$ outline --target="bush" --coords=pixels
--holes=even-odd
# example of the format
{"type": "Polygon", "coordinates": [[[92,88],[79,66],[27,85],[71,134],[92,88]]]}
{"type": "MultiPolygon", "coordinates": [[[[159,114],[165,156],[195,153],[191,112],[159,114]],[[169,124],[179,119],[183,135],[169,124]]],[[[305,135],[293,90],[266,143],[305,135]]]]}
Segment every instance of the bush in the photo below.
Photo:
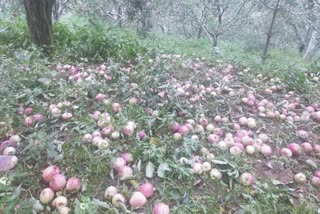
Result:
{"type": "Polygon", "coordinates": [[[20,18],[16,19],[18,20],[12,20],[0,19],[0,27],[1,25],[0,32],[0,45],[3,46],[8,46],[12,48],[12,49],[21,48],[25,48],[31,45],[29,38],[28,29],[25,19],[24,21],[20,18]]]}
{"type": "MultiPolygon", "coordinates": [[[[122,60],[125,59],[131,59],[144,54],[148,51],[144,46],[142,41],[135,32],[120,28],[113,28],[107,29],[101,25],[73,25],[72,28],[66,24],[59,22],[53,24],[54,51],[53,56],[67,58],[73,60],[77,60],[80,58],[86,58],[89,60],[102,60],[108,58],[114,58],[122,60]]],[[[21,18],[14,20],[0,20],[0,25],[2,26],[0,36],[0,53],[7,54],[10,50],[12,54],[14,50],[21,49],[33,49],[29,37],[27,25],[25,20],[21,18]]]]}
{"type": "Polygon", "coordinates": [[[97,59],[111,58],[122,59],[128,59],[137,57],[140,54],[144,54],[147,50],[142,43],[136,34],[130,31],[122,29],[117,28],[113,28],[108,30],[101,26],[79,26],[75,28],[75,31],[70,34],[68,39],[61,37],[54,43],[57,44],[58,53],[65,54],[70,57],[74,59],[82,58],[97,59]],[[65,40],[67,42],[61,42],[65,40]],[[61,45],[58,45],[59,41],[61,45]]]}

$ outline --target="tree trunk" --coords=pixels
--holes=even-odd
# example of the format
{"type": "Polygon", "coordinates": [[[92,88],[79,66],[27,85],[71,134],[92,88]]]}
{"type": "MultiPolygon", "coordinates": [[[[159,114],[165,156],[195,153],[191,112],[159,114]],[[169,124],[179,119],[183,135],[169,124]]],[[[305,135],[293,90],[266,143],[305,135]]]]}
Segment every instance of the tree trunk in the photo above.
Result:
{"type": "Polygon", "coordinates": [[[268,50],[270,43],[272,35],[272,33],[273,29],[277,14],[279,10],[279,8],[280,0],[277,0],[276,7],[274,9],[271,23],[269,29],[267,33],[267,38],[266,42],[262,56],[262,62],[264,63],[266,61],[267,57],[268,50]]]}
{"type": "Polygon", "coordinates": [[[218,45],[218,37],[212,34],[211,35],[211,44],[213,49],[215,49],[218,45]]]}
{"type": "Polygon", "coordinates": [[[316,30],[313,30],[309,43],[308,43],[306,48],[305,51],[303,58],[305,61],[310,62],[316,54],[319,48],[319,41],[317,40],[320,40],[318,33],[319,34],[316,30]]]}
{"type": "Polygon", "coordinates": [[[139,35],[145,38],[147,35],[147,19],[146,15],[142,10],[141,12],[141,16],[139,20],[138,21],[137,31],[139,35]]]}
{"type": "Polygon", "coordinates": [[[183,24],[183,28],[184,34],[187,39],[191,38],[191,35],[186,28],[185,24],[183,24]]]}
{"type": "Polygon", "coordinates": [[[220,26],[222,24],[223,14],[224,13],[220,3],[220,0],[216,0],[215,3],[217,8],[217,12],[218,22],[220,26]]]}
{"type": "Polygon", "coordinates": [[[292,28],[294,32],[295,36],[298,41],[298,46],[299,54],[302,56],[305,51],[306,45],[306,43],[308,36],[309,33],[307,33],[307,36],[303,37],[300,33],[298,28],[295,22],[290,19],[288,19],[287,22],[292,28]]]}
{"type": "Polygon", "coordinates": [[[216,49],[218,45],[218,35],[213,32],[209,30],[208,29],[203,23],[201,23],[202,28],[206,34],[209,39],[213,50],[213,54],[214,54],[216,49]]]}
{"type": "Polygon", "coordinates": [[[123,11],[121,6],[119,6],[117,10],[117,13],[121,16],[119,17],[118,18],[118,25],[120,28],[123,27],[123,11]]]}
{"type": "Polygon", "coordinates": [[[159,24],[162,34],[165,34],[165,25],[162,23],[159,24]]]}
{"type": "Polygon", "coordinates": [[[305,45],[304,44],[300,42],[299,47],[299,53],[301,57],[302,55],[305,50],[305,45]]]}
{"type": "Polygon", "coordinates": [[[44,51],[48,54],[50,51],[50,47],[53,41],[52,30],[52,20],[51,16],[52,14],[52,8],[55,0],[24,0],[24,4],[26,12],[26,15],[31,41],[35,44],[39,46],[44,47],[44,51]]]}
{"type": "Polygon", "coordinates": [[[145,14],[142,12],[141,11],[141,16],[139,21],[138,24],[137,31],[140,36],[145,37],[146,37],[147,33],[146,20],[147,22],[145,14]]]}
{"type": "Polygon", "coordinates": [[[197,39],[200,39],[202,34],[203,29],[202,29],[201,25],[198,29],[197,35],[197,39]]]}

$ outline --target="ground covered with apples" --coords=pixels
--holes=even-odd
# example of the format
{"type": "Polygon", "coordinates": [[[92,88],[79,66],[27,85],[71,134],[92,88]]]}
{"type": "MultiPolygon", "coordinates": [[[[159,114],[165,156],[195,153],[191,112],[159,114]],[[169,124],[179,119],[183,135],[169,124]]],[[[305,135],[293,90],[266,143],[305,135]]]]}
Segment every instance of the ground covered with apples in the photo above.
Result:
{"type": "Polygon", "coordinates": [[[306,80],[305,87],[297,90],[290,86],[291,79],[283,80],[269,74],[263,74],[246,67],[237,66],[219,61],[163,54],[157,57],[119,63],[109,60],[104,63],[31,63],[29,58],[12,58],[1,65],[2,79],[6,84],[1,84],[0,140],[0,213],[152,213],[157,214],[182,213],[320,213],[320,107],[319,82],[306,80]]]}

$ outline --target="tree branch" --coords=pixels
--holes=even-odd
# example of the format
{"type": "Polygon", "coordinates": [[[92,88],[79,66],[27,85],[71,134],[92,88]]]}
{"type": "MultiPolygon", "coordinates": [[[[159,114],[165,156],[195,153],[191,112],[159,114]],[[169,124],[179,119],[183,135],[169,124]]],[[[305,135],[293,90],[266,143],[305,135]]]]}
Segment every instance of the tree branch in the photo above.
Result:
{"type": "Polygon", "coordinates": [[[98,8],[102,11],[103,15],[107,16],[108,17],[115,21],[117,21],[122,18],[123,18],[123,16],[117,13],[109,12],[110,11],[105,11],[103,7],[98,8]],[[113,17],[116,16],[117,16],[117,18],[113,17]]]}
{"type": "Polygon", "coordinates": [[[64,10],[67,6],[67,5],[70,1],[71,0],[67,0],[64,2],[63,3],[61,7],[61,9],[59,13],[59,16],[61,16],[64,10]]]}
{"type": "Polygon", "coordinates": [[[273,10],[277,9],[276,8],[269,6],[264,0],[260,0],[261,3],[269,9],[273,10]]]}
{"type": "MultiPolygon", "coordinates": [[[[285,12],[295,15],[303,15],[308,13],[312,10],[315,10],[315,8],[311,9],[307,10],[309,11],[298,12],[289,10],[284,7],[280,5],[279,7],[278,10],[283,10],[285,12]]],[[[269,9],[274,10],[278,9],[277,8],[272,7],[265,2],[265,0],[260,0],[261,3],[269,9]]],[[[320,0],[316,0],[318,1],[315,3],[319,4],[320,2],[317,2],[320,0]]]]}
{"type": "Polygon", "coordinates": [[[239,6],[237,11],[235,13],[233,17],[228,20],[225,24],[225,28],[227,28],[231,26],[230,24],[232,23],[234,19],[238,16],[245,4],[245,1],[242,1],[239,6]]]}
{"type": "Polygon", "coordinates": [[[304,40],[303,36],[299,33],[299,31],[297,25],[289,18],[286,22],[288,24],[292,27],[296,37],[302,44],[304,40]]]}

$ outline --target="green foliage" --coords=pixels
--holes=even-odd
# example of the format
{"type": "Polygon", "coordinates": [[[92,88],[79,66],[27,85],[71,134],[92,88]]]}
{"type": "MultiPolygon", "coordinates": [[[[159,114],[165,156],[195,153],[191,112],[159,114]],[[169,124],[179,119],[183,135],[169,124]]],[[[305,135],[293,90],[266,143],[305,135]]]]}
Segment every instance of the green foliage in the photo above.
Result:
{"type": "Polygon", "coordinates": [[[72,32],[70,31],[68,26],[64,24],[59,22],[55,22],[53,26],[54,40],[54,44],[58,49],[67,48],[65,47],[70,47],[73,37],[72,32]]]}
{"type": "Polygon", "coordinates": [[[137,36],[132,32],[122,29],[113,29],[107,30],[101,26],[86,26],[82,27],[77,27],[75,31],[71,34],[70,45],[66,44],[63,48],[58,46],[58,52],[63,53],[62,50],[66,54],[74,57],[74,59],[81,58],[103,59],[107,58],[128,59],[137,57],[139,53],[143,53],[147,51],[146,50],[139,41],[137,36]]]}
{"type": "MultiPolygon", "coordinates": [[[[54,43],[54,51],[53,56],[67,58],[73,60],[77,60],[80,58],[84,58],[90,60],[103,60],[108,58],[125,59],[132,59],[147,52],[148,50],[143,44],[142,40],[132,31],[120,28],[111,28],[107,29],[103,26],[98,24],[91,24],[81,25],[76,23],[71,25],[59,22],[53,23],[54,43]]],[[[19,18],[16,20],[0,20],[0,25],[2,26],[0,36],[0,53],[7,54],[12,53],[19,48],[33,50],[29,39],[27,26],[25,20],[19,18]]]]}
{"type": "MultiPolygon", "coordinates": [[[[305,85],[306,79],[304,73],[311,70],[316,70],[319,66],[315,63],[311,65],[304,62],[299,55],[292,50],[271,50],[267,62],[262,65],[261,58],[261,50],[254,47],[247,48],[242,45],[224,41],[220,41],[217,55],[211,56],[212,50],[208,40],[205,38],[197,39],[185,39],[180,36],[162,36],[152,35],[146,39],[141,38],[133,31],[128,29],[106,26],[87,19],[79,18],[71,21],[56,22],[53,26],[54,38],[54,50],[53,57],[62,58],[73,61],[85,60],[104,61],[110,58],[121,60],[135,59],[139,56],[143,56],[150,55],[154,56],[160,53],[170,53],[198,57],[205,57],[209,59],[218,60],[223,62],[232,63],[245,68],[251,68],[251,72],[261,73],[265,73],[271,77],[279,77],[287,82],[290,88],[295,89],[301,89],[305,85]]],[[[0,35],[0,53],[8,55],[21,48],[31,50],[35,50],[29,41],[26,23],[21,17],[15,20],[0,20],[0,24],[4,26],[0,35]]]]}
{"type": "MultiPolygon", "coordinates": [[[[0,99],[2,100],[2,104],[0,107],[0,117],[3,119],[10,118],[11,115],[6,115],[10,110],[16,107],[18,103],[23,101],[29,104],[33,104],[35,99],[42,96],[42,91],[45,87],[37,81],[40,75],[45,75],[48,69],[45,67],[46,61],[39,58],[36,51],[32,52],[19,50],[12,53],[10,57],[7,55],[3,55],[0,59],[0,68],[1,72],[0,79],[0,99]],[[31,65],[30,62],[34,62],[31,65]]],[[[18,123],[18,121],[14,121],[12,122],[18,123]]]]}
{"type": "MultiPolygon", "coordinates": [[[[20,18],[14,20],[0,19],[0,46],[7,46],[11,49],[21,48],[25,48],[30,45],[30,42],[28,38],[28,30],[27,26],[26,21],[20,18]]],[[[0,50],[1,51],[2,47],[0,50]]]]}
{"type": "MultiPolygon", "coordinates": [[[[128,51],[131,47],[137,56],[131,71],[127,71],[128,63],[117,63],[111,60],[105,60],[108,64],[108,73],[112,78],[108,83],[95,74],[97,63],[71,63],[83,71],[93,74],[91,79],[79,83],[69,79],[69,75],[60,71],[60,58],[58,66],[52,65],[36,51],[14,50],[9,57],[5,55],[1,56],[0,73],[0,115],[1,121],[15,120],[9,124],[23,139],[18,149],[19,163],[12,172],[16,175],[7,186],[0,186],[0,194],[5,191],[5,197],[0,197],[0,208],[5,213],[13,213],[16,205],[21,204],[21,213],[31,213],[31,207],[44,187],[43,182],[39,182],[41,171],[49,163],[57,164],[67,177],[76,176],[81,178],[84,188],[83,192],[71,196],[68,206],[76,213],[117,213],[108,200],[103,199],[104,190],[110,185],[116,185],[128,200],[135,188],[131,183],[119,180],[115,170],[112,170],[112,162],[121,152],[128,151],[133,152],[133,168],[137,183],[143,182],[147,163],[152,163],[155,167],[156,194],[145,207],[146,213],[150,213],[156,200],[168,203],[173,213],[225,213],[232,209],[239,210],[239,213],[315,213],[314,200],[294,204],[291,190],[266,183],[258,175],[254,188],[239,185],[239,173],[247,171],[254,171],[255,158],[263,156],[254,156],[246,158],[230,156],[228,152],[222,152],[215,146],[207,143],[206,134],[199,135],[199,142],[185,135],[182,141],[175,141],[167,127],[169,122],[174,120],[182,124],[188,118],[196,119],[203,112],[211,118],[218,113],[223,115],[228,105],[238,105],[239,98],[229,97],[225,94],[211,97],[191,105],[188,101],[175,96],[175,89],[167,82],[175,73],[182,82],[191,77],[196,85],[209,84],[204,77],[209,66],[216,66],[218,70],[223,67],[228,58],[236,60],[236,54],[247,56],[236,47],[231,45],[214,58],[209,54],[210,49],[206,40],[182,40],[177,38],[159,41],[154,37],[147,40],[140,40],[134,33],[120,29],[106,30],[102,27],[84,26],[75,25],[71,27],[62,23],[55,23],[56,47],[55,56],[76,60],[82,56],[97,60],[103,55],[123,59],[130,56],[128,51]],[[135,135],[108,141],[111,146],[107,149],[98,149],[93,145],[83,143],[82,136],[87,133],[92,133],[99,128],[90,115],[96,110],[109,113],[111,123],[119,132],[129,120],[138,124],[136,130],[145,130],[148,137],[139,140],[135,135]],[[192,158],[203,147],[208,147],[217,158],[211,163],[222,172],[223,177],[222,181],[212,180],[207,173],[201,177],[191,174],[189,165],[182,166],[179,162],[180,157],[192,158]],[[44,115],[44,120],[31,127],[23,127],[24,115],[18,115],[16,110],[21,102],[44,115]],[[170,59],[150,58],[142,53],[152,50],[162,53],[174,53],[206,56],[209,61],[181,57],[170,59]],[[72,106],[61,106],[62,112],[72,112],[73,118],[69,121],[64,121],[50,114],[48,108],[50,104],[61,104],[67,101],[72,102],[72,106]],[[181,63],[191,64],[196,62],[203,63],[203,67],[197,75],[192,68],[182,70],[181,63]],[[99,92],[107,95],[105,102],[96,102],[93,97],[99,92]],[[121,103],[122,111],[117,113],[112,111],[112,105],[115,101],[121,103]],[[188,113],[187,118],[176,117],[176,111],[184,110],[188,113]],[[129,99],[133,97],[142,98],[143,102],[136,104],[130,104],[129,99]],[[170,99],[162,98],[156,93],[164,89],[170,99]],[[108,52],[99,46],[99,44],[108,45],[108,52]],[[154,111],[151,115],[145,110],[150,106],[154,111]]],[[[278,68],[275,64],[269,77],[276,76],[292,79],[285,82],[300,85],[307,79],[300,72],[303,68],[291,66],[278,68]],[[276,69],[282,69],[283,73],[278,74],[276,69]]],[[[248,82],[255,78],[253,74],[263,71],[263,65],[259,65],[259,57],[251,54],[243,66],[252,68],[246,78],[248,82]]],[[[210,82],[218,82],[220,78],[218,74],[210,82]]],[[[230,131],[229,127],[222,124],[224,131],[230,131]]],[[[268,79],[260,85],[271,83],[268,79]]],[[[259,94],[260,88],[255,88],[259,94]]],[[[240,71],[238,66],[235,71],[240,71]]]]}
{"type": "Polygon", "coordinates": [[[142,44],[137,35],[132,31],[120,28],[112,28],[106,29],[103,25],[89,23],[85,25],[81,25],[77,23],[71,24],[73,25],[62,23],[55,23],[53,27],[54,34],[55,56],[68,58],[72,60],[77,60],[80,58],[85,59],[102,61],[107,58],[124,59],[131,59],[136,57],[140,54],[146,53],[147,49],[142,44]]]}
{"type": "Polygon", "coordinates": [[[306,89],[304,86],[306,82],[305,72],[311,69],[310,65],[304,62],[301,57],[296,54],[291,50],[284,51],[282,50],[274,50],[270,51],[269,57],[264,64],[261,61],[261,50],[253,49],[249,52],[244,49],[240,47],[235,47],[230,50],[230,44],[226,46],[226,52],[228,53],[227,60],[228,62],[232,62],[238,65],[241,65],[252,69],[252,72],[263,73],[270,77],[278,77],[282,80],[288,85],[290,89],[294,89],[302,92],[306,89]]]}
{"type": "Polygon", "coordinates": [[[181,54],[185,56],[204,57],[210,60],[234,64],[240,67],[246,68],[250,68],[252,72],[256,74],[263,73],[270,77],[270,78],[277,77],[286,82],[290,89],[295,89],[301,91],[306,91],[306,81],[305,72],[318,69],[316,62],[312,64],[305,63],[301,57],[292,50],[279,50],[275,49],[270,51],[269,57],[263,65],[261,58],[261,50],[256,48],[248,48],[241,45],[225,41],[221,41],[216,55],[212,56],[212,50],[208,40],[203,38],[198,40],[194,39],[184,39],[180,37],[174,36],[165,37],[160,39],[155,36],[147,39],[147,44],[163,53],[181,54]]]}
{"type": "Polygon", "coordinates": [[[293,68],[292,69],[288,68],[289,69],[283,70],[283,71],[279,73],[279,72],[274,73],[274,75],[280,77],[281,79],[286,81],[286,83],[289,87],[289,89],[294,90],[294,89],[298,91],[303,92],[307,89],[304,85],[306,81],[306,77],[304,72],[301,70],[293,68]]]}
{"type": "Polygon", "coordinates": [[[160,36],[153,35],[146,39],[146,43],[148,47],[153,47],[159,50],[159,52],[169,54],[169,53],[185,55],[186,56],[206,57],[210,57],[210,46],[209,42],[205,39],[202,39],[204,38],[198,40],[194,39],[186,39],[180,36],[164,36],[158,37],[160,36]]]}
{"type": "MultiPolygon", "coordinates": [[[[226,93],[210,96],[204,95],[204,99],[196,103],[175,95],[175,86],[169,83],[175,77],[181,82],[192,80],[194,88],[221,82],[218,74],[209,81],[204,76],[210,67],[216,67],[218,71],[228,64],[235,64],[236,82],[231,83],[230,88],[244,82],[258,94],[265,88],[278,81],[268,81],[276,76],[283,80],[284,90],[304,91],[313,87],[305,73],[311,71],[319,71],[320,65],[318,61],[309,66],[292,50],[271,50],[266,64],[261,64],[261,51],[257,43],[249,47],[225,41],[219,41],[219,47],[213,57],[209,41],[205,38],[197,39],[185,39],[179,36],[164,36],[152,35],[146,39],[142,39],[134,32],[128,29],[113,27],[81,17],[72,16],[67,20],[53,23],[54,51],[51,59],[44,58],[40,51],[30,43],[25,19],[9,20],[0,20],[0,48],[0,121],[6,124],[5,128],[0,127],[0,135],[4,139],[12,129],[23,138],[17,149],[20,163],[7,175],[0,178],[0,213],[13,213],[18,203],[21,208],[21,213],[30,213],[34,203],[45,184],[40,181],[41,171],[50,162],[59,165],[67,177],[74,176],[81,178],[84,187],[83,192],[71,196],[68,206],[76,213],[118,213],[109,201],[103,199],[104,190],[110,185],[116,185],[128,200],[135,188],[133,183],[121,181],[112,166],[112,162],[121,152],[128,151],[133,153],[133,166],[136,183],[145,181],[145,168],[148,163],[152,163],[156,170],[154,179],[150,180],[156,184],[156,195],[149,202],[144,211],[151,214],[154,202],[161,201],[169,204],[172,213],[225,213],[237,210],[241,213],[315,213],[316,200],[311,186],[305,201],[294,201],[296,197],[291,182],[288,187],[270,184],[257,175],[254,188],[239,185],[239,176],[241,172],[252,171],[259,174],[254,165],[259,154],[246,158],[230,156],[229,151],[221,152],[216,145],[207,144],[207,134],[201,134],[198,141],[186,136],[180,141],[175,141],[168,129],[168,123],[175,121],[182,125],[188,117],[197,120],[204,112],[211,120],[216,115],[233,117],[230,113],[235,104],[239,106],[241,91],[238,97],[229,97],[226,93]],[[118,139],[109,139],[109,149],[98,149],[93,145],[84,143],[82,139],[83,134],[92,133],[98,129],[97,124],[90,115],[97,110],[110,114],[110,120],[116,131],[120,131],[130,121],[137,123],[137,131],[144,130],[149,137],[141,139],[134,135],[129,137],[123,136],[118,139]],[[189,165],[182,165],[178,162],[181,157],[190,158],[198,153],[202,147],[207,147],[217,157],[211,164],[222,172],[222,181],[212,180],[207,173],[201,177],[191,173],[189,165]],[[16,114],[20,103],[44,115],[44,120],[31,127],[24,127],[23,122],[25,115],[16,114]],[[59,71],[66,61],[80,70],[83,75],[85,70],[92,78],[77,82],[70,78],[69,74],[59,71]],[[50,114],[49,104],[63,104],[62,112],[72,112],[73,118],[69,121],[64,121],[50,114]],[[103,76],[94,74],[99,63],[83,63],[83,61],[103,61],[108,67],[107,73],[113,78],[109,81],[104,81],[103,76]],[[98,92],[108,95],[104,102],[97,102],[93,99],[98,92]],[[264,80],[258,85],[250,85],[260,72],[264,80]],[[114,102],[120,103],[122,107],[121,112],[116,113],[111,109],[114,102]],[[160,58],[159,54],[179,54],[187,57],[160,58]],[[204,66],[197,72],[191,67],[195,62],[204,66]],[[142,100],[140,104],[131,104],[129,100],[134,97],[142,100]],[[132,69],[128,71],[128,62],[122,63],[118,62],[130,59],[133,63],[132,69]],[[186,119],[175,115],[181,110],[187,112],[186,119]],[[164,90],[167,95],[163,98],[156,93],[164,90]],[[146,111],[150,106],[153,110],[152,115],[146,111]],[[63,105],[67,101],[72,102],[71,106],[63,105]],[[11,182],[3,184],[4,178],[11,182]],[[188,66],[185,70],[182,63],[188,66]]],[[[289,128],[282,128],[273,139],[287,139],[281,135],[287,135],[289,128]]],[[[229,124],[220,124],[224,131],[230,132],[229,124]]],[[[309,105],[312,97],[304,96],[309,105]]],[[[259,118],[260,126],[265,118],[259,118]]]]}

